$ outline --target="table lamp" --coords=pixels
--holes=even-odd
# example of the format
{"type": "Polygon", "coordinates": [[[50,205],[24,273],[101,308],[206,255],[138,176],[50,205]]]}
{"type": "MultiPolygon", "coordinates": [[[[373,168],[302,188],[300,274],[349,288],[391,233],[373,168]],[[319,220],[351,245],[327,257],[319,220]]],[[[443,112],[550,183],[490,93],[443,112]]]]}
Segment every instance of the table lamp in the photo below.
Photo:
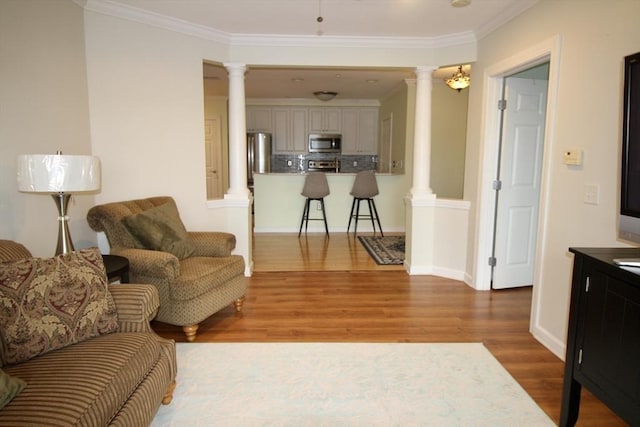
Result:
{"type": "Polygon", "coordinates": [[[97,157],[85,155],[64,155],[59,151],[56,155],[45,155],[37,154],[19,155],[17,161],[17,173],[18,189],[22,192],[51,194],[57,206],[58,212],[58,238],[56,254],[65,254],[75,250],[69,233],[67,211],[70,198],[73,193],[97,191],[100,187],[100,162],[97,157]]]}

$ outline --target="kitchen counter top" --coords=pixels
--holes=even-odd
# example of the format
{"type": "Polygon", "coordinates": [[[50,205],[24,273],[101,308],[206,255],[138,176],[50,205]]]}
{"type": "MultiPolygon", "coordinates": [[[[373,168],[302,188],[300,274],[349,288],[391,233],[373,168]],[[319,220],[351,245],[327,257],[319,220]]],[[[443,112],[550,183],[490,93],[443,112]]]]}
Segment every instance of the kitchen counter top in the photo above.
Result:
{"type": "MultiPolygon", "coordinates": [[[[304,171],[302,172],[273,172],[259,173],[255,173],[255,175],[272,176],[305,176],[309,173],[304,171]]],[[[328,176],[355,176],[358,172],[324,172],[328,176]]],[[[376,176],[402,176],[402,174],[380,173],[376,172],[376,176]]]]}

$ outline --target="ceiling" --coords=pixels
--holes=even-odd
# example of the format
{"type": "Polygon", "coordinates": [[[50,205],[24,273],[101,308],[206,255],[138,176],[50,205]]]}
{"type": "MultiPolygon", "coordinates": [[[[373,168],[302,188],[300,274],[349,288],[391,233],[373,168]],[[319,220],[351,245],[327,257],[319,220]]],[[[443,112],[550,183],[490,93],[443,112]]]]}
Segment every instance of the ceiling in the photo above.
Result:
{"type": "MultiPolygon", "coordinates": [[[[161,15],[181,22],[215,31],[226,37],[271,37],[330,38],[349,37],[402,40],[434,40],[461,35],[480,37],[514,17],[534,4],[538,0],[474,0],[466,7],[455,7],[451,4],[462,0],[109,0],[110,3],[155,16],[161,15]]],[[[245,93],[248,98],[310,98],[313,91],[324,90],[339,92],[337,99],[379,99],[388,94],[406,78],[416,78],[411,69],[308,69],[251,68],[247,71],[245,93]]],[[[205,88],[208,95],[227,95],[227,74],[224,67],[206,64],[205,69],[205,88]]],[[[439,80],[451,76],[457,67],[450,67],[435,71],[434,79],[439,80]]],[[[466,64],[465,70],[470,73],[470,67],[466,64]]]]}
{"type": "Polygon", "coordinates": [[[479,34],[502,24],[532,5],[536,1],[528,0],[472,0],[467,7],[452,7],[452,0],[111,0],[110,3],[121,4],[145,10],[230,34],[321,36],[393,37],[432,38],[469,32],[479,34]],[[322,23],[317,22],[318,15],[323,17],[322,23]]]}
{"type": "MultiPolygon", "coordinates": [[[[313,91],[333,91],[338,93],[337,99],[356,99],[377,100],[382,99],[390,94],[407,79],[415,79],[415,75],[412,69],[398,69],[394,70],[365,68],[358,69],[316,68],[253,68],[249,67],[245,77],[245,94],[247,98],[287,98],[296,99],[313,98],[313,91]]],[[[205,94],[211,96],[226,96],[228,92],[228,81],[226,69],[218,65],[204,64],[205,94]]],[[[449,77],[458,69],[454,67],[447,67],[434,72],[434,79],[449,77]]],[[[465,65],[462,70],[470,74],[471,66],[465,65]]]]}

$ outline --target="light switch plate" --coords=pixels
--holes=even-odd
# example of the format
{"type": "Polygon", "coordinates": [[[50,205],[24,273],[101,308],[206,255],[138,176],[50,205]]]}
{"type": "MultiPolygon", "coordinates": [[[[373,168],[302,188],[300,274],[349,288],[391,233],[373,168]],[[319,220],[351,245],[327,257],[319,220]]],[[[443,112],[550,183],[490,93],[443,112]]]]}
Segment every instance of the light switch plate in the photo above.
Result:
{"type": "Polygon", "coordinates": [[[599,205],[599,186],[594,184],[589,184],[584,186],[584,203],[588,204],[599,205]]]}

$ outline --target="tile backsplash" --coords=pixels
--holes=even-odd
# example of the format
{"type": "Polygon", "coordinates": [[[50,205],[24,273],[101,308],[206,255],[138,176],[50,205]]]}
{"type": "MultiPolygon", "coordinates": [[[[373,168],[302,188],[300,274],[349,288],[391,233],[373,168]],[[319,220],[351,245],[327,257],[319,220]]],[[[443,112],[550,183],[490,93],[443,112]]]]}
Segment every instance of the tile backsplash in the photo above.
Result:
{"type": "Polygon", "coordinates": [[[301,173],[307,171],[307,164],[308,160],[333,160],[337,158],[340,162],[340,167],[339,172],[344,173],[353,173],[365,170],[375,170],[377,166],[378,155],[345,155],[343,154],[333,155],[317,153],[302,155],[272,155],[271,162],[271,172],[276,173],[301,173]]]}

